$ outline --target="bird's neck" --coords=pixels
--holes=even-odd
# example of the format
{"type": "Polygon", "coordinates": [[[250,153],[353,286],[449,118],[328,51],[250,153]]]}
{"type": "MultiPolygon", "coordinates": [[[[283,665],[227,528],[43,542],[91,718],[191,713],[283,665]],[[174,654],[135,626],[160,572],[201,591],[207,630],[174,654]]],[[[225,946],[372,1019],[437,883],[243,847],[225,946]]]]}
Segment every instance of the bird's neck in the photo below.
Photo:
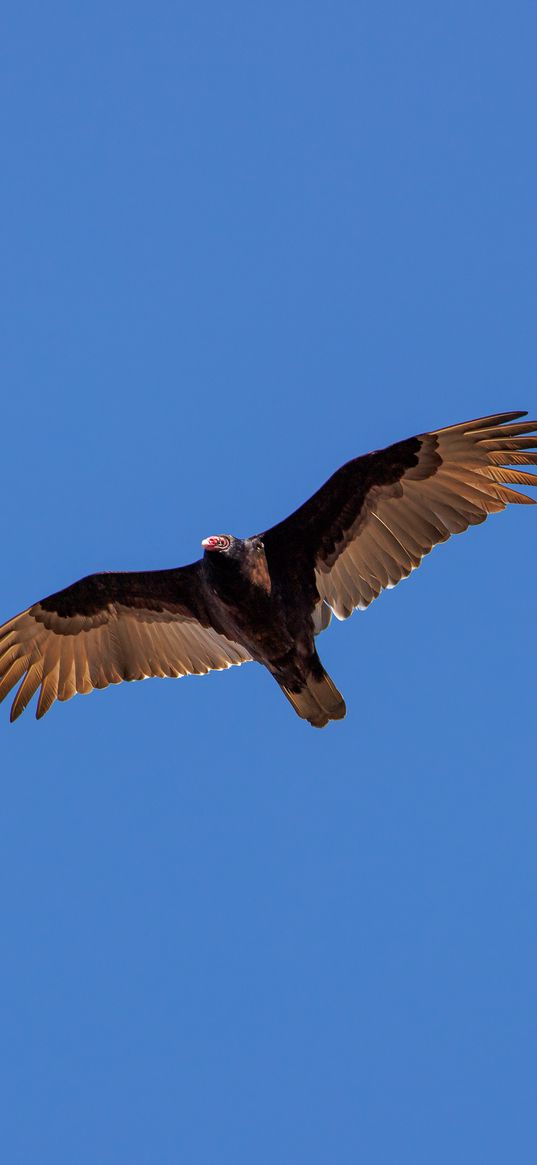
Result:
{"type": "Polygon", "coordinates": [[[204,556],[204,571],[208,581],[225,601],[243,602],[250,595],[271,595],[271,581],[265,555],[246,548],[240,556],[210,552],[204,556]]]}

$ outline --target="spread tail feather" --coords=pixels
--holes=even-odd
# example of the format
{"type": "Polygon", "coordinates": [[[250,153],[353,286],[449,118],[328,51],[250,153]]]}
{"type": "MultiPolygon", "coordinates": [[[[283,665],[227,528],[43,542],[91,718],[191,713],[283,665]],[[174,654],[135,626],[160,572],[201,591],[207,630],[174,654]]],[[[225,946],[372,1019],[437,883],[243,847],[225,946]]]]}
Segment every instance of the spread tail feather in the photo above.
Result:
{"type": "Polygon", "coordinates": [[[346,716],[346,707],[344,699],[327,673],[324,670],[320,677],[310,673],[304,686],[297,691],[292,690],[283,684],[280,685],[285,695],[292,705],[296,713],[315,727],[322,728],[330,721],[341,719],[346,716]]]}

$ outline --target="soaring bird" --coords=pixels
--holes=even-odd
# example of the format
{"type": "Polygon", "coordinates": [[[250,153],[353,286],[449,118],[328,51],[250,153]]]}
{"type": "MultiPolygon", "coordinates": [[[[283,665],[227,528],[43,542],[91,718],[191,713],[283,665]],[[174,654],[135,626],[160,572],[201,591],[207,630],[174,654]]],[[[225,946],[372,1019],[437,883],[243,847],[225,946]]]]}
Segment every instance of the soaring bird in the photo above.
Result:
{"type": "Polygon", "coordinates": [[[126,680],[201,674],[253,660],[266,666],[299,716],[319,728],[346,715],[345,702],[318,658],[314,638],[329,625],[332,613],[341,621],[410,574],[432,548],[512,503],[532,503],[534,499],[513,489],[513,485],[537,485],[537,476],[520,467],[537,465],[537,421],[520,420],[526,412],[505,412],[418,435],[347,462],[306,502],[283,521],[263,533],[243,539],[224,533],[203,539],[204,557],[189,565],[167,570],[92,574],[31,606],[0,627],[0,701],[21,681],[10,712],[15,721],[40,687],[36,716],[40,719],[55,702],[126,680]]]}

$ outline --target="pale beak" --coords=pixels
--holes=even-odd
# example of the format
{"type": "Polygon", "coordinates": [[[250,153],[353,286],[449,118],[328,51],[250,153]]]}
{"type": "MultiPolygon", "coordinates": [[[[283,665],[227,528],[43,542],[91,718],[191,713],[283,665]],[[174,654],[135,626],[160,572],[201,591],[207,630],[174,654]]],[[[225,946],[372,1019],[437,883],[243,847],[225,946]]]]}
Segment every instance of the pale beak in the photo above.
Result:
{"type": "Polygon", "coordinates": [[[217,548],[218,544],[218,538],[214,536],[210,536],[202,540],[201,545],[203,549],[208,550],[213,550],[217,548]]]}

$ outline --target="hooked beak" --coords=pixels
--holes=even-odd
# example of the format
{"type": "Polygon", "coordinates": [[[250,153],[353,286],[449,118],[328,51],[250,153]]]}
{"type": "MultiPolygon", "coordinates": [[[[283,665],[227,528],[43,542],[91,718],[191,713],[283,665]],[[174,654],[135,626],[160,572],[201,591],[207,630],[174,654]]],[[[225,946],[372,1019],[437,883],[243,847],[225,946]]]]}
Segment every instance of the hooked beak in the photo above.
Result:
{"type": "Polygon", "coordinates": [[[218,538],[214,536],[210,536],[202,540],[201,545],[204,550],[215,550],[218,546],[218,538]]]}

